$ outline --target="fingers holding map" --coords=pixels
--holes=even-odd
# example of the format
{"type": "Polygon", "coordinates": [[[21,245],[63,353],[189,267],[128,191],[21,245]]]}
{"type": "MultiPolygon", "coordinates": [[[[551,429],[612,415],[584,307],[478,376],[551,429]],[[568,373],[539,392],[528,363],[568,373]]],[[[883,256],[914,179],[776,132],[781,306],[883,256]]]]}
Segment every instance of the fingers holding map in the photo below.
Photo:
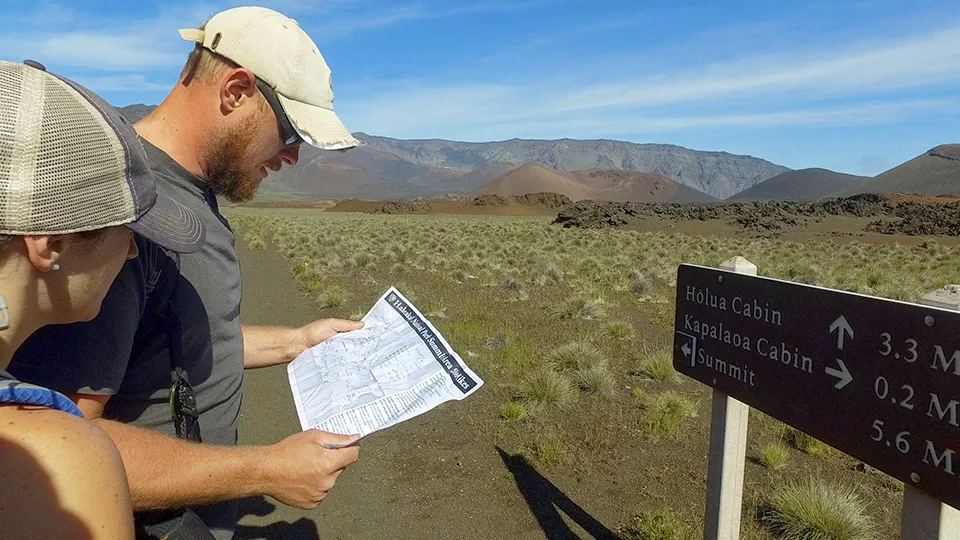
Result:
{"type": "Polygon", "coordinates": [[[399,291],[391,287],[376,303],[363,319],[365,325],[362,329],[336,335],[307,350],[288,365],[288,375],[302,429],[316,428],[333,433],[367,435],[424,413],[446,401],[463,400],[482,386],[483,382],[466,364],[433,326],[399,291]]]}

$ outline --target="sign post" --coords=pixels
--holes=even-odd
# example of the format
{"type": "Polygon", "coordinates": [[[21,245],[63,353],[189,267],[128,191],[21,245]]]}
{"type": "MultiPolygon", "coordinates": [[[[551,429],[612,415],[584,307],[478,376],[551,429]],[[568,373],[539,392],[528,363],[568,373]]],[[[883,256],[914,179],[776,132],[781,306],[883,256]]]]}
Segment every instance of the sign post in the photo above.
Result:
{"type": "Polygon", "coordinates": [[[678,270],[674,355],[675,369],[747,405],[760,410],[900,480],[907,485],[953,507],[960,508],[960,437],[960,313],[939,307],[930,307],[684,264],[678,270]]]}
{"type": "MultiPolygon", "coordinates": [[[[935,498],[909,485],[905,485],[901,529],[901,538],[923,540],[960,540],[960,511],[944,504],[935,498]]],[[[920,303],[926,305],[960,312],[960,285],[953,286],[929,293],[921,298],[920,303]]]]}
{"type": "MultiPolygon", "coordinates": [[[[749,413],[749,406],[714,388],[712,400],[711,424],[705,528],[705,539],[710,540],[738,540],[740,531],[743,487],[749,413]]],[[[720,269],[751,276],[757,276],[757,266],[744,258],[738,256],[722,264],[720,269]]]]}

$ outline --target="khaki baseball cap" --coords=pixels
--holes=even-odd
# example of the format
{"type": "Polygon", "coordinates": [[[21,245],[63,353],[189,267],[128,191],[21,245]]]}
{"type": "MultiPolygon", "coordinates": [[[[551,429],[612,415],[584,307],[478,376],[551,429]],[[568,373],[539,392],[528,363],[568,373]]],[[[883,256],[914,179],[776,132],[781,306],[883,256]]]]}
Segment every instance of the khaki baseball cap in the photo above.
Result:
{"type": "Polygon", "coordinates": [[[261,7],[238,7],[215,14],[201,29],[180,29],[180,35],[184,40],[193,42],[249,70],[275,90],[286,115],[299,135],[310,145],[325,150],[339,150],[364,145],[347,130],[336,114],[333,107],[334,97],[331,71],[314,42],[299,26],[295,20],[275,11],[261,7]]]}
{"type": "Polygon", "coordinates": [[[0,61],[0,235],[55,235],[90,231],[122,225],[165,248],[182,253],[196,252],[204,245],[205,231],[196,213],[168,197],[158,194],[145,151],[135,131],[118,112],[94,93],[70,80],[50,73],[37,62],[15,63],[0,61]]]}

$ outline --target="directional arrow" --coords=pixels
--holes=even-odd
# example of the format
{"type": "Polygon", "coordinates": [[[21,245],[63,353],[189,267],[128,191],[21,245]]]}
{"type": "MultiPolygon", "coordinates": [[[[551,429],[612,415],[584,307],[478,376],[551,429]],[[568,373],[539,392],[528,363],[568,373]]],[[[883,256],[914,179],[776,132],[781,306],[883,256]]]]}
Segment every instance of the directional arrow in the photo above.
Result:
{"type": "Polygon", "coordinates": [[[685,357],[689,357],[692,351],[691,347],[688,343],[684,343],[684,345],[680,348],[683,353],[685,357]]]}
{"type": "Polygon", "coordinates": [[[854,332],[852,328],[845,317],[842,315],[834,321],[829,328],[830,334],[839,329],[837,336],[837,348],[843,351],[844,335],[848,333],[851,340],[854,338],[854,332]]]}
{"type": "Polygon", "coordinates": [[[853,377],[841,359],[837,359],[840,369],[833,368],[828,366],[825,369],[826,374],[837,378],[840,380],[833,386],[838,390],[843,388],[848,384],[853,381],[853,377]]]}

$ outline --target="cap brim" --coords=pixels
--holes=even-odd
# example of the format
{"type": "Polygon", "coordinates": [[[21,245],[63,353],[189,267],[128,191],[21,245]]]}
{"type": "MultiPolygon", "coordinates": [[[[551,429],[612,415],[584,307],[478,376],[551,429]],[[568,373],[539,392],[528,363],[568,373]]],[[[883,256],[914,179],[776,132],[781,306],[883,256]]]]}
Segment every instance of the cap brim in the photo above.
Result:
{"type": "Polygon", "coordinates": [[[297,131],[307,144],[323,150],[341,150],[365,145],[365,143],[355,138],[344,125],[332,110],[322,107],[312,105],[290,99],[278,93],[279,99],[288,117],[297,131]]]}
{"type": "Polygon", "coordinates": [[[197,214],[168,196],[157,194],[156,202],[150,209],[137,220],[126,225],[134,232],[154,242],[164,248],[180,253],[192,253],[197,251],[203,246],[205,239],[205,230],[197,214]]]}

